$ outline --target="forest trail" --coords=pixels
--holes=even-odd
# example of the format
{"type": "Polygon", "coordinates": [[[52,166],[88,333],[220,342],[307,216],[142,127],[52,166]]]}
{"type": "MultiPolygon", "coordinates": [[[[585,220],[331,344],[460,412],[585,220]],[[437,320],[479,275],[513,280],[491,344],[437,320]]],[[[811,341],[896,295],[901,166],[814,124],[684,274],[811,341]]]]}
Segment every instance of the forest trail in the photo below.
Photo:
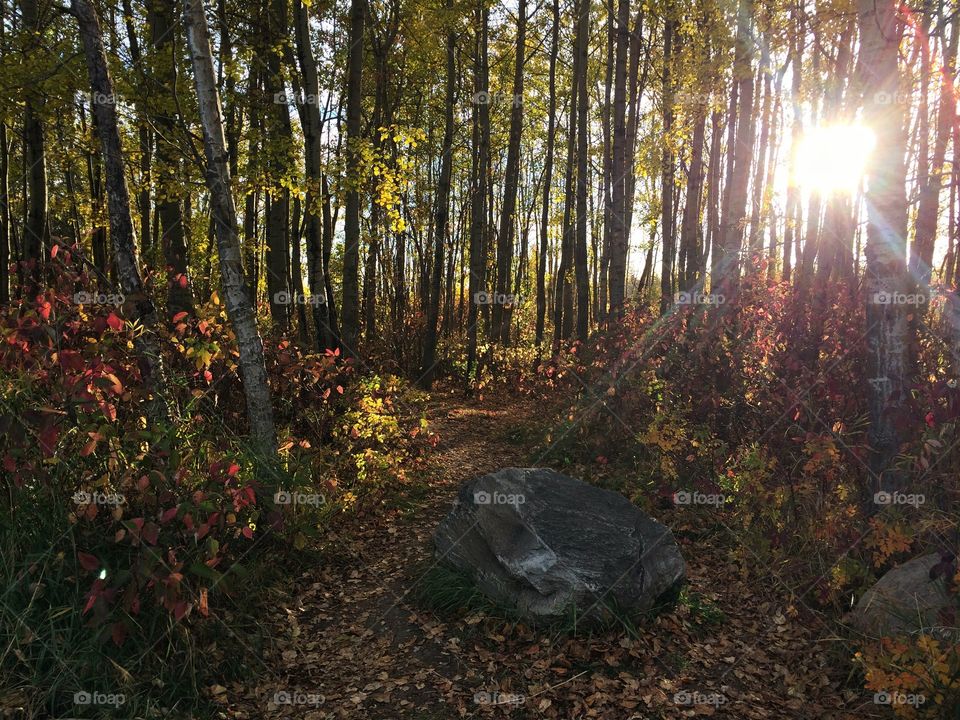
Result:
{"type": "Polygon", "coordinates": [[[738,561],[670,511],[657,518],[673,527],[688,564],[687,600],[641,627],[634,638],[622,630],[592,635],[550,635],[479,614],[446,622],[417,606],[413,592],[431,564],[431,536],[463,480],[509,465],[525,466],[537,459],[521,440],[524,429],[544,420],[536,401],[514,397],[468,398],[459,390],[436,391],[429,404],[428,418],[441,440],[429,462],[431,475],[427,491],[399,510],[359,520],[329,540],[336,548],[325,565],[312,568],[293,581],[288,603],[279,603],[271,620],[275,647],[266,653],[257,686],[228,685],[224,706],[227,717],[350,718],[435,720],[464,717],[647,719],[710,716],[721,718],[881,718],[869,695],[838,689],[843,678],[830,675],[827,653],[837,649],[818,638],[827,634],[799,603],[795,609],[776,588],[777,581],[738,561]],[[292,703],[276,705],[277,693],[287,693],[292,703]]]}

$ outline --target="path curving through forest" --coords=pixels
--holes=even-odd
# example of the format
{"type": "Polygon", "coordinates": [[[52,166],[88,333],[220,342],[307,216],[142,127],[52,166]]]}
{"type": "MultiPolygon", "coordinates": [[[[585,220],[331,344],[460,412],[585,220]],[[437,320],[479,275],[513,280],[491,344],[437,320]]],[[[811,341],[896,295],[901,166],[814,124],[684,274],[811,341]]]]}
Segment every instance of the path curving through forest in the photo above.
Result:
{"type": "Polygon", "coordinates": [[[689,717],[810,719],[883,717],[867,694],[841,687],[844,676],[831,666],[843,649],[828,642],[829,633],[802,605],[792,606],[772,576],[758,583],[754,570],[671,517],[658,518],[673,526],[688,564],[689,585],[683,603],[639,628],[634,637],[624,631],[595,634],[547,634],[478,613],[448,623],[418,606],[414,592],[432,562],[430,537],[463,480],[506,466],[525,466],[535,459],[519,431],[543,423],[543,408],[533,399],[511,397],[472,398],[449,388],[436,391],[428,404],[431,427],[440,436],[425,489],[406,507],[355,523],[332,540],[338,550],[328,564],[310,569],[295,580],[288,602],[276,606],[271,622],[275,646],[263,657],[264,671],[254,687],[226,685],[225,715],[235,717],[302,718],[436,719],[486,717],[630,720],[689,717]]]}

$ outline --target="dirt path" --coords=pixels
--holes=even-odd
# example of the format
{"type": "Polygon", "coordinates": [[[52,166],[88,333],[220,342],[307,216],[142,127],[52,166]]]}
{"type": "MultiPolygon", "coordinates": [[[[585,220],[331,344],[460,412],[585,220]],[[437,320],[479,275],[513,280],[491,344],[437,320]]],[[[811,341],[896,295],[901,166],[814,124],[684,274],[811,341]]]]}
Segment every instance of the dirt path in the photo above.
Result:
{"type": "Polygon", "coordinates": [[[521,429],[546,419],[537,402],[515,398],[472,400],[457,392],[441,391],[431,401],[429,413],[433,429],[441,435],[427,492],[404,512],[392,512],[353,527],[337,543],[336,564],[315,568],[296,579],[293,600],[276,609],[276,650],[263,658],[267,671],[254,687],[231,687],[226,712],[233,717],[350,718],[435,720],[466,717],[647,719],[711,716],[726,718],[866,718],[877,710],[863,693],[840,693],[839,679],[830,673],[821,629],[782,599],[773,581],[756,591],[744,578],[744,567],[684,528],[692,524],[669,513],[660,519],[674,528],[688,563],[689,585],[684,603],[640,628],[635,638],[622,631],[574,637],[545,635],[519,625],[477,615],[448,624],[416,607],[412,592],[431,563],[430,535],[450,505],[459,482],[502,466],[526,465],[532,460],[521,429]],[[276,693],[286,693],[292,704],[275,704],[276,693]]]}

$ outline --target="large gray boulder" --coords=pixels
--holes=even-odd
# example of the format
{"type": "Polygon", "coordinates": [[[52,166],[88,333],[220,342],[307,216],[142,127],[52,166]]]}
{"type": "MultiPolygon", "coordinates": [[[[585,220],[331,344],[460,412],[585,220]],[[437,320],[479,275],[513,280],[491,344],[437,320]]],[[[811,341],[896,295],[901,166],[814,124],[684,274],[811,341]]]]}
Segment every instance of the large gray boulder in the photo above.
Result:
{"type": "Polygon", "coordinates": [[[937,635],[951,634],[957,623],[946,616],[956,609],[956,600],[947,593],[942,573],[932,573],[941,577],[931,579],[931,569],[942,564],[941,554],[931,553],[913,559],[887,572],[865,593],[847,619],[852,626],[869,636],[908,634],[921,631],[937,635]]]}
{"type": "Polygon", "coordinates": [[[556,618],[570,611],[589,618],[605,618],[608,606],[625,613],[645,612],[670,591],[675,590],[685,577],[685,565],[670,529],[649,517],[618,493],[604,490],[545,468],[508,468],[468,481],[461,488],[452,509],[433,535],[438,560],[469,575],[483,594],[533,620],[556,618]]]}

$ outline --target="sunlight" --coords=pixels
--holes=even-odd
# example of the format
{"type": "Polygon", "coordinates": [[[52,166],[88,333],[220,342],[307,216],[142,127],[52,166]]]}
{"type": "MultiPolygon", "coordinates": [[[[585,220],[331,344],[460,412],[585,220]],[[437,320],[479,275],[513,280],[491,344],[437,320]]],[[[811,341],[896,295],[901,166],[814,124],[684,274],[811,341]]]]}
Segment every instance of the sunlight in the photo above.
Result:
{"type": "Polygon", "coordinates": [[[859,185],[869,156],[874,147],[876,140],[871,129],[858,125],[833,125],[815,128],[805,134],[797,149],[795,177],[797,183],[804,191],[825,194],[840,192],[853,193],[859,185]]]}

